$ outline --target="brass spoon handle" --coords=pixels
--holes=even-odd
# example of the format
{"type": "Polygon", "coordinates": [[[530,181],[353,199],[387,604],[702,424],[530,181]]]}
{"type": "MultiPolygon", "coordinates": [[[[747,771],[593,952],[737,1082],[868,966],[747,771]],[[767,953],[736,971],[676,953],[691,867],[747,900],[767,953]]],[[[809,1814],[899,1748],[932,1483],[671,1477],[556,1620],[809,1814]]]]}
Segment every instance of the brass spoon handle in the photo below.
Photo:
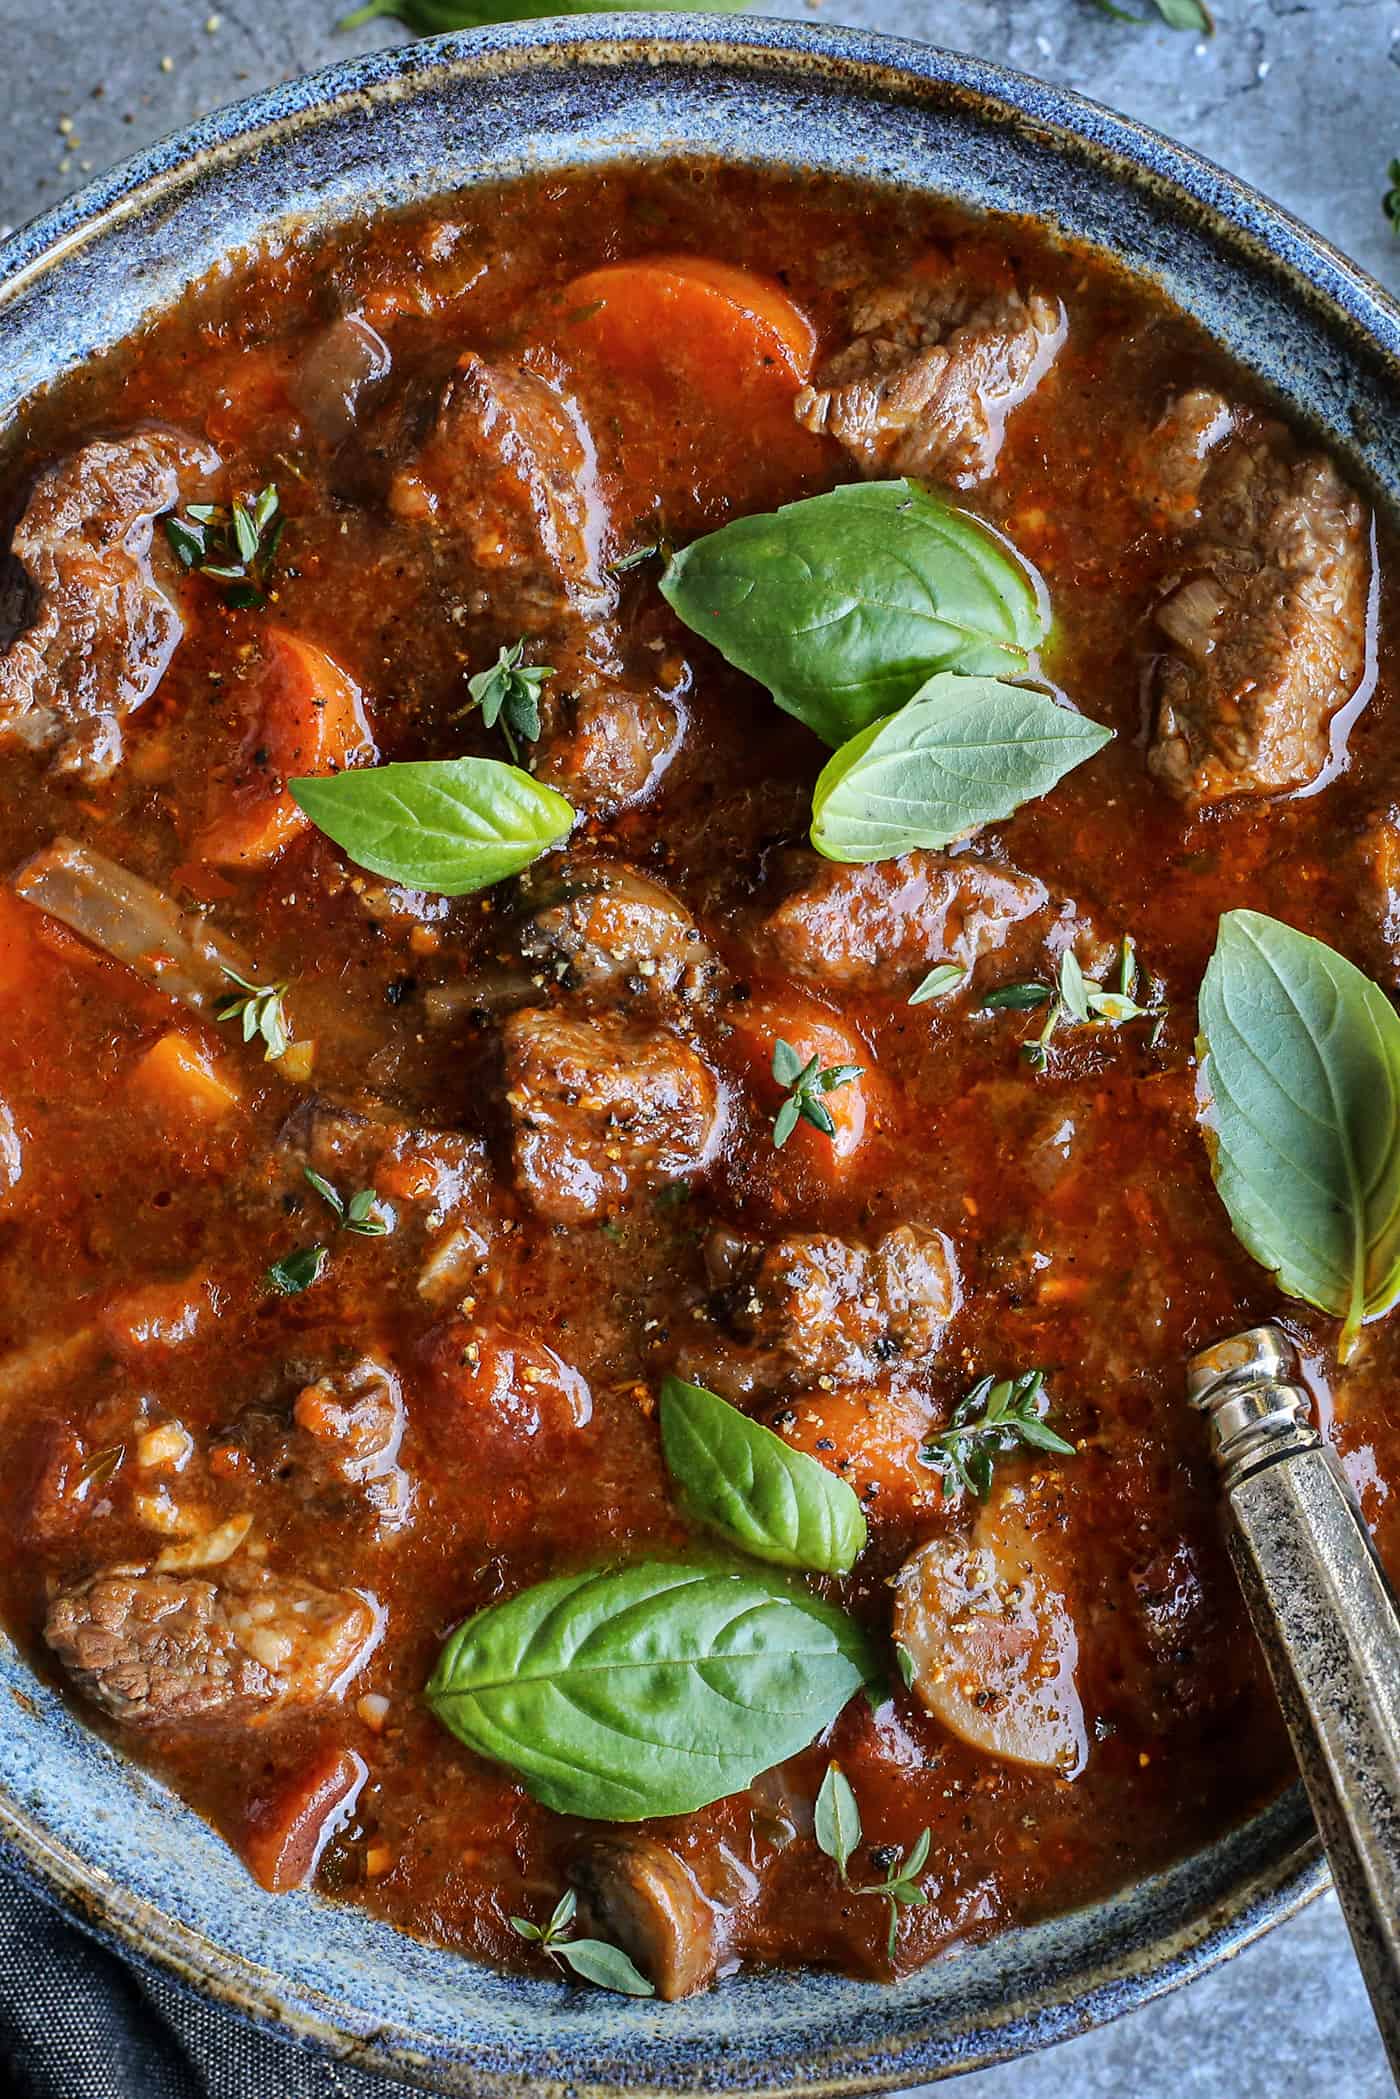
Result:
{"type": "Polygon", "coordinates": [[[1271,1674],[1329,1859],[1336,1888],[1392,2070],[1400,2084],[1400,1610],[1340,1464],[1313,1427],[1293,1347],[1278,1330],[1264,1326],[1196,1356],[1188,1371],[1188,1396],[1207,1416],[1233,1519],[1229,1532],[1232,1557],[1271,1674]]]}

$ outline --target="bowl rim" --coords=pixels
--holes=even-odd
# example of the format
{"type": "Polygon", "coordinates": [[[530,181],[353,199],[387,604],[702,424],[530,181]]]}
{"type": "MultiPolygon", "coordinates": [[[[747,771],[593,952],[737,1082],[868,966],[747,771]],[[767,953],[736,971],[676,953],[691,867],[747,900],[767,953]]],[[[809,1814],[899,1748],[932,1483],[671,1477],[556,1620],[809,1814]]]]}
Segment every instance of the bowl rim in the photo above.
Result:
{"type": "MultiPolygon", "coordinates": [[[[1117,182],[1152,189],[1217,232],[1229,253],[1275,281],[1400,374],[1400,304],[1366,271],[1288,211],[1195,151],[1084,96],[992,62],[876,31],[770,18],[664,13],[537,19],[381,47],[231,103],[156,142],[25,224],[0,244],[0,314],[36,282],[125,219],[148,210],[192,175],[247,157],[272,137],[325,123],[347,104],[374,105],[410,98],[434,80],[542,63],[557,70],[643,60],[650,65],[751,61],[785,77],[833,71],[870,92],[949,94],[1052,135],[1056,151],[1086,145],[1117,182]]],[[[1325,1862],[1297,1788],[1281,1800],[1278,1851],[1215,1904],[1122,1962],[1103,1961],[1034,2003],[1014,2002],[960,2039],[955,2061],[929,2032],[893,2030],[880,2057],[791,2063],[760,2086],[720,2079],[710,2088],[769,2093],[798,2080],[808,2094],[874,2092],[994,2063],[1103,2024],[1205,1973],[1299,1911],[1329,1884],[1325,1862]]],[[[162,1974],[285,2038],[437,2091],[441,2072],[385,2037],[348,2033],[331,2001],[226,1949],[145,1901],[47,1831],[16,1797],[0,1789],[0,1861],[87,1931],[147,1972],[162,1974]]],[[[449,2089],[520,2099],[521,2082],[469,2075],[449,2089]]],[[[541,2094],[611,2091],[565,2077],[528,2085],[541,2094]]],[[[628,2085],[638,2095],[676,2087],[628,2085]]]]}

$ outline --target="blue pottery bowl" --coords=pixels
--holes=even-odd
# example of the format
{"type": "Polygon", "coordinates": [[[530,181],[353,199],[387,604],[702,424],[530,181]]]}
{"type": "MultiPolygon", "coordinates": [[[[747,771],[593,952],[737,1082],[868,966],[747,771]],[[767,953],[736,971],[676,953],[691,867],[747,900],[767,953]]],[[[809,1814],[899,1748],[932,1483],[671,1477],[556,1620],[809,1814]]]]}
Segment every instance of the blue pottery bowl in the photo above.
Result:
{"type": "MultiPolygon", "coordinates": [[[[1157,281],[1390,500],[1400,500],[1400,309],[1366,276],[1284,213],[1182,149],[1081,99],[987,65],[890,38],[776,22],[665,14],[532,23],[388,50],[291,84],[211,117],[96,184],[0,247],[0,411],[9,422],[29,395],[161,310],[223,255],[287,224],[318,226],[526,170],[702,151],[762,166],[836,171],[1041,218],[1157,281]]],[[[10,1862],[108,1942],[291,2037],[438,2092],[492,2095],[674,2091],[858,2093],[940,2077],[1075,2034],[1193,1977],[1300,1907],[1325,1880],[1310,1816],[1296,1789],[1219,1844],[1108,1902],[1002,1936],[886,1989],[826,1975],[754,1974],[671,2008],[496,1975],[309,1895],[266,1896],[204,1823],[82,1725],[1,1641],[6,1723],[0,1730],[0,1831],[10,1862]]]]}

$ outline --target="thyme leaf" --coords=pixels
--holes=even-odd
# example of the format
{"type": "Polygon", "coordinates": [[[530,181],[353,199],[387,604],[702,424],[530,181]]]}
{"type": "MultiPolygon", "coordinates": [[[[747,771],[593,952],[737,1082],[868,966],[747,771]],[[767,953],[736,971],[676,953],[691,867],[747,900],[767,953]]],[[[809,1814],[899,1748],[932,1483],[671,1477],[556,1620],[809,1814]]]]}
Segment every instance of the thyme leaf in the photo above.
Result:
{"type": "Polygon", "coordinates": [[[964,986],[969,979],[970,971],[962,965],[954,963],[943,963],[932,968],[910,995],[906,1004],[915,1006],[944,997],[964,986]]]}
{"type": "Polygon", "coordinates": [[[318,1281],[324,1272],[330,1251],[323,1243],[298,1249],[272,1263],[266,1271],[266,1281],[271,1289],[281,1295],[299,1295],[318,1281]]]}

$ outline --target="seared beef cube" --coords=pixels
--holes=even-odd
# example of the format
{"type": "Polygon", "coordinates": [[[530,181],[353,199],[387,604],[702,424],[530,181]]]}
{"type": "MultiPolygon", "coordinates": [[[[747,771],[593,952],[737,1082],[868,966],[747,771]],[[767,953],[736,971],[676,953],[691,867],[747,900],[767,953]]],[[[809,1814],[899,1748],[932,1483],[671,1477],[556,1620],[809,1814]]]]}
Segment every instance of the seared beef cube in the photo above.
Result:
{"type": "Polygon", "coordinates": [[[511,1015],[503,1029],[509,1106],[513,1115],[515,1172],[519,1189],[541,1216],[557,1222],[578,1222],[617,1210],[643,1188],[684,1178],[706,1162],[718,1130],[719,1108],[715,1078],[697,1052],[669,1031],[645,1032],[611,1016],[584,1020],[541,1008],[511,1015]]]}
{"type": "Polygon", "coordinates": [[[918,850],[891,861],[849,866],[793,854],[789,866],[801,883],[768,917],[766,939],[784,967],[830,985],[855,989],[893,989],[937,962],[953,962],[969,969],[983,956],[1004,950],[1015,928],[1025,928],[1016,948],[1045,945],[1054,953],[1072,944],[1090,976],[1110,964],[1117,946],[1068,900],[1052,900],[1042,882],[1011,867],[965,855],[918,850]]]}
{"type": "Polygon", "coordinates": [[[404,520],[424,519],[451,531],[505,627],[528,633],[544,632],[562,613],[603,615],[615,597],[598,563],[605,518],[597,497],[592,441],[572,405],[537,372],[509,363],[490,364],[469,350],[446,386],[432,432],[417,458],[394,477],[390,506],[404,520]]]}
{"type": "Polygon", "coordinates": [[[1215,453],[1200,486],[1200,528],[1184,547],[1178,579],[1156,616],[1171,648],[1158,669],[1156,731],[1147,761],[1155,777],[1177,798],[1194,805],[1240,794],[1272,795],[1312,784],[1329,761],[1331,720],[1359,688],[1365,672],[1369,564],[1366,509],[1323,456],[1302,454],[1281,426],[1251,424],[1215,453]]]}
{"type": "Polygon", "coordinates": [[[1185,530],[1198,518],[1202,487],[1214,452],[1233,432],[1236,420],[1225,398],[1207,388],[1195,388],[1175,398],[1142,443],[1133,462],[1134,493],[1144,512],[1159,529],[1185,530]]]}
{"type": "Polygon", "coordinates": [[[178,431],[154,428],[117,440],[95,440],[41,473],[12,539],[13,550],[38,597],[33,621],[0,659],[0,740],[12,736],[33,750],[54,751],[56,769],[75,773],[89,784],[109,776],[122,757],[122,722],[153,694],[183,633],[179,610],[153,574],[151,555],[154,520],[180,502],[182,478],[195,481],[215,471],[218,457],[200,442],[178,431]]]}
{"type": "Polygon", "coordinates": [[[219,1580],[113,1569],[57,1593],[49,1607],[45,1637],[78,1687],[122,1725],[142,1729],[238,1719],[250,1714],[313,1706],[338,1697],[379,1634],[379,1617],[369,1602],[351,1591],[329,1592],[302,1580],[247,1565],[223,1570],[219,1580]]]}
{"type": "Polygon", "coordinates": [[[417,1127],[376,1102],[364,1110],[316,1096],[304,1101],[283,1124],[278,1142],[285,1156],[331,1182],[344,1197],[371,1186],[386,1203],[413,1209],[431,1229],[466,1216],[489,1228],[492,1176],[485,1144],[471,1133],[417,1127]]]}
{"type": "Polygon", "coordinates": [[[1056,357],[1067,327],[1059,301],[1034,292],[1026,299],[1014,287],[979,297],[943,277],[916,276],[866,297],[853,313],[854,337],[797,396],[796,417],[806,428],[836,437],[868,477],[906,475],[965,488],[983,481],[994,471],[1008,414],[1032,393],[1056,357]]]}
{"type": "Polygon", "coordinates": [[[673,700],[626,673],[616,621],[617,589],[600,564],[607,516],[599,496],[593,443],[573,403],[541,374],[510,362],[491,364],[468,351],[444,391],[432,431],[411,465],[401,467],[391,489],[391,506],[398,516],[451,534],[455,562],[464,562],[472,587],[467,609],[507,643],[526,637],[531,660],[553,666],[542,696],[540,738],[534,760],[538,776],[590,812],[609,813],[647,794],[668,764],[680,738],[681,720],[673,700]]]}
{"type": "Polygon", "coordinates": [[[338,1486],[359,1495],[378,1514],[385,1529],[400,1529],[410,1514],[412,1490],[410,1479],[398,1461],[405,1425],[405,1409],[398,1380],[392,1371],[366,1356],[346,1371],[327,1375],[304,1387],[295,1401],[293,1417],[310,1471],[330,1486],[338,1486]]]}
{"type": "Polygon", "coordinates": [[[539,779],[567,797],[579,809],[596,816],[608,815],[645,797],[663,776],[680,743],[683,724],[676,703],[665,693],[632,681],[620,673],[606,673],[561,662],[560,676],[545,689],[541,707],[542,732],[533,769],[539,779]]]}
{"type": "Polygon", "coordinates": [[[720,1229],[711,1234],[705,1255],[712,1280],[723,1289],[731,1327],[771,1359],[767,1383],[782,1378],[853,1380],[877,1377],[896,1363],[925,1359],[937,1349],[945,1327],[961,1303],[960,1279],[953,1247],[941,1232],[907,1224],[885,1234],[873,1248],[830,1235],[792,1235],[767,1244],[720,1229]]]}
{"type": "Polygon", "coordinates": [[[694,998],[715,972],[714,958],[688,911],[667,889],[635,868],[621,862],[576,860],[554,864],[533,886],[541,900],[522,930],[521,947],[525,956],[572,990],[614,998],[621,993],[654,1002],[673,997],[694,998]]]}

